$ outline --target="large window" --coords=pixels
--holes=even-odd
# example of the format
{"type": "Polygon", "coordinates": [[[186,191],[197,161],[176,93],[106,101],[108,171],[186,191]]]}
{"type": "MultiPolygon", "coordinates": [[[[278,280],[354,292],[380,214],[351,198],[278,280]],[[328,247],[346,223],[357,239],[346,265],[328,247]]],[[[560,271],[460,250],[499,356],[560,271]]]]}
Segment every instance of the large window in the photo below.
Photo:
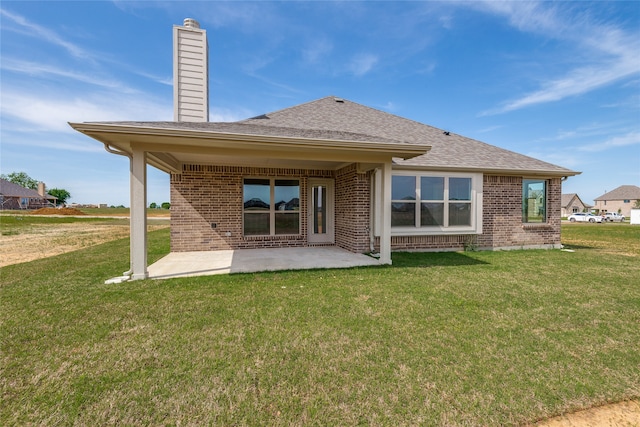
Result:
{"type": "Polygon", "coordinates": [[[243,181],[243,206],[244,236],[261,235],[296,235],[300,233],[300,217],[299,213],[300,191],[299,179],[248,178],[243,181]]]}
{"type": "Polygon", "coordinates": [[[391,224],[395,229],[415,233],[416,229],[427,231],[442,231],[447,229],[461,231],[473,231],[477,225],[480,206],[476,197],[481,184],[481,175],[469,174],[450,175],[425,173],[420,175],[412,174],[396,174],[392,176],[392,186],[391,197],[392,201],[391,216],[391,224]]]}
{"type": "Polygon", "coordinates": [[[523,223],[546,223],[546,208],[547,204],[546,185],[546,180],[523,179],[522,206],[522,219],[523,223]]]}

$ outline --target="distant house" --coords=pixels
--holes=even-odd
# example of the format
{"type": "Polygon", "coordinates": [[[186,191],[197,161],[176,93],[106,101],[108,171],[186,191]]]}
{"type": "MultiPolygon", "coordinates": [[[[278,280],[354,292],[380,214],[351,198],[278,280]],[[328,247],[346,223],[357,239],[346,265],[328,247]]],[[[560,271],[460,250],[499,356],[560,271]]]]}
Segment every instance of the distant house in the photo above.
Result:
{"type": "Polygon", "coordinates": [[[4,179],[0,179],[0,209],[4,210],[35,209],[50,206],[55,206],[57,198],[46,193],[46,188],[44,183],[39,183],[38,191],[26,188],[4,179]]]}
{"type": "Polygon", "coordinates": [[[631,208],[633,207],[637,200],[640,200],[640,187],[633,185],[623,185],[594,199],[595,203],[595,207],[600,213],[613,212],[617,212],[629,218],[631,213],[631,208]]]}
{"type": "Polygon", "coordinates": [[[561,194],[561,217],[566,217],[574,213],[581,212],[585,212],[594,206],[584,203],[576,193],[570,193],[566,194],[561,194]]]}

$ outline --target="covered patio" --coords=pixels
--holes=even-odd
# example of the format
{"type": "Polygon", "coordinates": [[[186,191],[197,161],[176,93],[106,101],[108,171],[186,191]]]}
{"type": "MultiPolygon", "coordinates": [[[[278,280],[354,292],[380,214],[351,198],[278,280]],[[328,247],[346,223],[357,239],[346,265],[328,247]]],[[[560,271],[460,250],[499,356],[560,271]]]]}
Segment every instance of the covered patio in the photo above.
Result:
{"type": "Polygon", "coordinates": [[[326,247],[280,248],[231,250],[188,252],[172,252],[148,267],[149,279],[162,279],[236,273],[247,273],[269,271],[335,268],[348,268],[381,265],[378,259],[362,254],[353,253],[334,246],[326,247]]]}
{"type": "MultiPolygon", "coordinates": [[[[335,171],[353,164],[360,175],[372,170],[379,170],[380,180],[379,196],[381,203],[379,241],[379,260],[341,250],[342,255],[323,258],[312,252],[314,247],[294,248],[281,257],[274,248],[257,249],[249,255],[242,250],[216,250],[200,255],[201,261],[173,261],[182,259],[181,251],[176,251],[159,264],[184,264],[182,275],[202,271],[212,275],[214,271],[231,272],[300,268],[322,268],[341,267],[341,259],[350,259],[346,254],[375,263],[391,264],[391,180],[392,158],[407,159],[424,154],[430,150],[429,146],[353,133],[324,130],[305,130],[238,123],[144,122],[104,122],[100,123],[69,123],[73,128],[103,143],[108,152],[128,157],[130,161],[131,241],[130,253],[131,269],[123,274],[129,281],[173,274],[174,269],[163,270],[158,266],[147,266],[147,164],[175,176],[180,176],[186,168],[211,166],[236,168],[311,169],[335,171]],[[278,264],[275,260],[290,258],[286,264],[278,264]],[[252,262],[256,265],[255,270],[248,269],[252,262]]],[[[233,238],[240,235],[237,230],[223,236],[233,238]]],[[[217,221],[211,220],[210,229],[218,229],[217,221]]],[[[233,204],[224,209],[240,209],[242,205],[233,204]]],[[[361,261],[345,267],[370,264],[361,261]]],[[[172,199],[172,219],[177,201],[172,199]]],[[[299,235],[306,236],[304,226],[299,235]]],[[[194,212],[202,218],[202,212],[194,212]]],[[[187,207],[193,211],[193,205],[187,207]]]]}

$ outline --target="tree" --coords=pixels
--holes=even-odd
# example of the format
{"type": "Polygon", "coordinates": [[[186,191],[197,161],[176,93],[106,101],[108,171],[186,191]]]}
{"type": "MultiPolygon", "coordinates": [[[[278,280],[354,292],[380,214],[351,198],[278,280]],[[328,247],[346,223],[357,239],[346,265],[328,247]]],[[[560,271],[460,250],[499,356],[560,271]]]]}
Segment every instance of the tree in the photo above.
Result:
{"type": "Polygon", "coordinates": [[[152,202],[149,206],[149,208],[154,209],[156,209],[158,207],[156,203],[154,202],[152,202]]]}
{"type": "Polygon", "coordinates": [[[636,209],[640,209],[640,199],[639,199],[635,201],[633,208],[636,209]]]}
{"type": "Polygon", "coordinates": [[[162,209],[170,209],[170,203],[168,202],[163,202],[161,205],[162,209]]]}
{"type": "Polygon", "coordinates": [[[67,200],[71,198],[71,195],[67,190],[63,189],[53,188],[49,190],[48,189],[48,194],[57,198],[58,202],[58,203],[65,204],[67,200]]]}
{"type": "Polygon", "coordinates": [[[36,190],[38,189],[38,181],[32,178],[24,172],[13,172],[7,175],[4,174],[0,175],[0,178],[4,179],[13,183],[29,189],[36,190]]]}

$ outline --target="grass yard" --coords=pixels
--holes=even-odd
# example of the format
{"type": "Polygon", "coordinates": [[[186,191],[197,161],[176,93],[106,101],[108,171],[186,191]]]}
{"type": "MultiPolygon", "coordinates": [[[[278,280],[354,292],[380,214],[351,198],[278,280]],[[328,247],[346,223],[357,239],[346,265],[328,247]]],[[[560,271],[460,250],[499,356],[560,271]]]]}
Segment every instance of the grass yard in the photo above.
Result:
{"type": "MultiPolygon", "coordinates": [[[[524,425],[563,412],[640,396],[640,227],[615,224],[568,224],[563,227],[563,242],[576,252],[536,251],[394,254],[392,267],[284,272],[203,277],[104,285],[104,280],[128,268],[128,239],[118,240],[66,254],[0,269],[2,363],[0,425],[448,425],[524,425]]],[[[168,229],[149,233],[150,263],[168,251],[168,229]]]]}

